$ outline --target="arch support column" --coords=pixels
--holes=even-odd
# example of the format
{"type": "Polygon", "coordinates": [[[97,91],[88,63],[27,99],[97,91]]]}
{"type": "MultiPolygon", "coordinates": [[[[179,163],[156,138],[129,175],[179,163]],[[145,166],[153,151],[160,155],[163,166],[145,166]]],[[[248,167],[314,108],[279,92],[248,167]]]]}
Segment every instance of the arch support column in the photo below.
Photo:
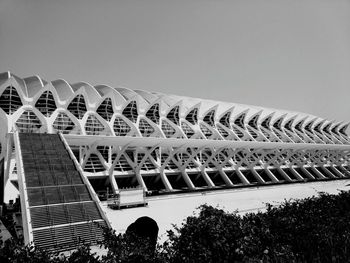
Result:
{"type": "Polygon", "coordinates": [[[192,190],[196,189],[195,188],[195,187],[188,175],[186,171],[184,169],[181,171],[182,175],[182,176],[186,183],[188,187],[192,190]]]}
{"type": "Polygon", "coordinates": [[[239,169],[237,167],[236,172],[237,175],[244,185],[249,185],[250,183],[239,169]]]}
{"type": "Polygon", "coordinates": [[[160,176],[163,183],[166,188],[167,191],[173,191],[173,188],[168,179],[165,173],[164,174],[164,170],[160,170],[160,176]]]}
{"type": "Polygon", "coordinates": [[[201,169],[201,173],[206,183],[207,183],[208,187],[212,188],[216,186],[215,185],[209,176],[206,172],[204,167],[202,165],[201,169]]]}
{"type": "Polygon", "coordinates": [[[148,189],[143,179],[139,168],[136,168],[135,171],[136,178],[140,186],[146,191],[148,191],[148,189]]]}
{"type": "Polygon", "coordinates": [[[219,172],[222,178],[228,187],[229,186],[234,186],[234,185],[223,170],[221,167],[219,170],[219,172]]]}

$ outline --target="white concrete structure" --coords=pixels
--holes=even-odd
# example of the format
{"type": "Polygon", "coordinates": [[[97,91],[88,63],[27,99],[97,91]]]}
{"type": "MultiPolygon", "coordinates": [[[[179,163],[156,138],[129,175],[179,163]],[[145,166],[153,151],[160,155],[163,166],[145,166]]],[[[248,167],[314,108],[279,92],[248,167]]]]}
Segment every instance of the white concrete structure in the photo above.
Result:
{"type": "Polygon", "coordinates": [[[17,183],[16,154],[11,133],[15,131],[34,133],[62,133],[69,146],[76,157],[84,173],[97,193],[102,197],[107,192],[118,194],[121,189],[140,186],[146,191],[148,196],[178,192],[205,191],[220,188],[238,188],[250,185],[269,185],[304,181],[345,179],[350,177],[349,159],[350,155],[350,140],[346,132],[349,123],[331,121],[304,113],[223,102],[184,97],[103,85],[93,86],[84,82],[71,84],[61,79],[48,82],[36,76],[21,79],[10,72],[0,73],[0,158],[4,164],[4,186],[9,179],[15,186],[17,183]]]}

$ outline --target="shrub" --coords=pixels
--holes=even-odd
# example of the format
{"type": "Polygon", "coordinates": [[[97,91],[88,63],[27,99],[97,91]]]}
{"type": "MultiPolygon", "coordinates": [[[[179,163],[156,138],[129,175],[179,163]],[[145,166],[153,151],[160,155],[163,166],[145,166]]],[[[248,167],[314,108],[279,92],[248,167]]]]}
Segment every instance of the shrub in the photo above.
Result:
{"type": "Polygon", "coordinates": [[[350,192],[343,191],[336,195],[322,193],[318,196],[299,200],[287,200],[278,206],[267,205],[265,212],[249,213],[242,216],[236,213],[230,213],[223,210],[206,205],[199,206],[198,215],[189,216],[181,226],[174,226],[173,230],[168,231],[168,241],[157,245],[154,249],[154,242],[146,237],[134,235],[134,231],[124,234],[116,234],[114,230],[105,229],[104,240],[100,246],[107,250],[107,254],[101,257],[91,252],[89,246],[81,246],[68,257],[63,256],[36,249],[31,246],[24,246],[17,240],[8,240],[0,251],[0,262],[57,262],[78,262],[90,263],[105,262],[110,263],[119,262],[172,263],[213,262],[217,263],[224,262],[350,262],[350,192]]]}

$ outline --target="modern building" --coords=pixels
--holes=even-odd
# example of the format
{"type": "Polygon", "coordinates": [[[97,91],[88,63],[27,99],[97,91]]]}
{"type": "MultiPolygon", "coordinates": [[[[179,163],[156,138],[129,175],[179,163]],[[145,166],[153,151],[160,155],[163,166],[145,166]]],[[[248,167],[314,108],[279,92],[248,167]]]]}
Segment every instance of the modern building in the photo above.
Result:
{"type": "Polygon", "coordinates": [[[350,178],[350,139],[346,132],[349,123],[331,121],[305,113],[187,97],[102,85],[93,86],[85,82],[70,84],[62,79],[48,82],[37,76],[21,78],[9,72],[0,74],[0,159],[3,166],[2,177],[2,200],[4,193],[4,188],[9,180],[20,192],[24,235],[26,243],[33,241],[40,246],[53,247],[76,243],[79,238],[93,242],[102,236],[95,224],[109,225],[108,218],[100,206],[107,193],[119,196],[127,189],[142,189],[147,196],[162,195],[185,192],[247,187],[253,185],[267,185],[296,182],[337,180],[350,178]]]}

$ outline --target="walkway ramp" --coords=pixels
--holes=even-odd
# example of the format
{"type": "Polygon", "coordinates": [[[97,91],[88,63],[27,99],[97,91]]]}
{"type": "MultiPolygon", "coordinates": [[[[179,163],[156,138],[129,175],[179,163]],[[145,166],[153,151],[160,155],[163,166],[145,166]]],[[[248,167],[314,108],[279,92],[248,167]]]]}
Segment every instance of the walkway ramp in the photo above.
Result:
{"type": "Polygon", "coordinates": [[[101,226],[109,226],[108,221],[92,188],[87,179],[83,177],[72,154],[59,134],[47,134],[15,133],[15,146],[20,151],[17,151],[18,178],[20,186],[22,213],[25,243],[34,242],[35,246],[46,249],[66,250],[75,248],[78,244],[85,243],[92,245],[103,239],[103,231],[101,226]]]}

